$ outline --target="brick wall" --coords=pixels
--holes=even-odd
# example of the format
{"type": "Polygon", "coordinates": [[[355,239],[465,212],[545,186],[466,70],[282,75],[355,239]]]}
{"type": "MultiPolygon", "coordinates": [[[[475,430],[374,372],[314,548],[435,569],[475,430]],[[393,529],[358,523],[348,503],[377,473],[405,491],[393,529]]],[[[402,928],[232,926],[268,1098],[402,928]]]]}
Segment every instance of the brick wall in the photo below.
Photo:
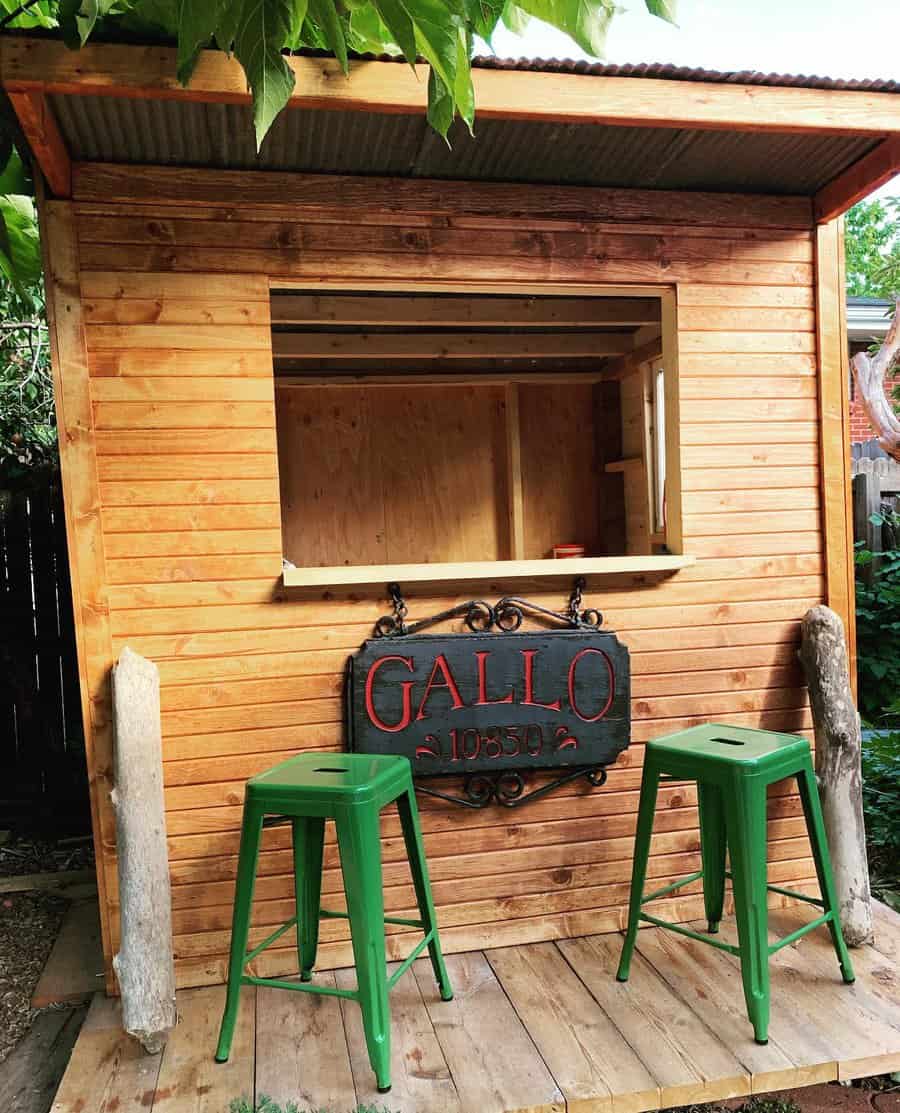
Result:
{"type": "MultiPolygon", "coordinates": [[[[852,444],[862,443],[874,438],[875,434],[858,397],[851,373],[850,390],[850,427],[852,444]]],[[[895,387],[900,387],[900,371],[895,376],[886,380],[886,392],[890,398],[895,387]]],[[[867,345],[852,342],[850,349],[851,358],[857,351],[866,350],[867,345]]]]}

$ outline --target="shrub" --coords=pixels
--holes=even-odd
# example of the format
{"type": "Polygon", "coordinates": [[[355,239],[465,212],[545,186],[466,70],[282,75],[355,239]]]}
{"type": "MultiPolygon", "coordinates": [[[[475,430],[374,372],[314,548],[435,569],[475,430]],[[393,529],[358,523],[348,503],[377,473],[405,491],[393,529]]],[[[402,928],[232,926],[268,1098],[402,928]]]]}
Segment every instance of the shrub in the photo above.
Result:
{"type": "Polygon", "coordinates": [[[885,715],[900,698],[900,549],[874,555],[859,543],[856,548],[856,563],[858,568],[872,564],[877,558],[870,584],[858,579],[856,585],[857,662],[860,712],[865,720],[875,725],[882,723],[885,715]]]}
{"type": "Polygon", "coordinates": [[[873,893],[881,899],[900,911],[900,731],[867,735],[863,743],[863,801],[873,893]]]}

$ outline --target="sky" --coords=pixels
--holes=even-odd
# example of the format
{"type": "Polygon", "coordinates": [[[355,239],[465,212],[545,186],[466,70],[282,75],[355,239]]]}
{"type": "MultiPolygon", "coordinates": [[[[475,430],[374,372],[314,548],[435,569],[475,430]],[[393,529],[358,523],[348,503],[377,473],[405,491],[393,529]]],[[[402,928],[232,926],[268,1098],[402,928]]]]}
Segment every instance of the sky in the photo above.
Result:
{"type": "MultiPolygon", "coordinates": [[[[679,0],[677,28],[649,15],[642,0],[621,0],[624,10],[613,21],[608,38],[606,61],[617,63],[660,62],[722,70],[753,70],[847,78],[900,79],[900,0],[679,0]]],[[[587,57],[568,37],[534,20],[521,38],[500,27],[493,40],[494,52],[503,57],[587,57]]],[[[900,175],[877,192],[877,196],[900,195],[900,175]]]]}

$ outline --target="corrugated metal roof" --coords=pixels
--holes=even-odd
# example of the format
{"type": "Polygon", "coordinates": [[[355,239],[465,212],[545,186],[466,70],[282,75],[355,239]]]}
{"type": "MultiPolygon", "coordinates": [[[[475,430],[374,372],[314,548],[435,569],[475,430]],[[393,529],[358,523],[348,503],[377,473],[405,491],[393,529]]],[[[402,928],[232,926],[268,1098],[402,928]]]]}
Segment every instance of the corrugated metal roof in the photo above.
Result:
{"type": "Polygon", "coordinates": [[[72,157],[79,160],[477,180],[544,182],[604,186],[811,194],[872,148],[878,140],[864,137],[690,129],[618,127],[600,124],[479,119],[474,139],[459,122],[452,131],[450,147],[429,128],[423,114],[391,114],[294,108],[280,114],[256,155],[250,106],[185,101],[53,95],[49,98],[72,157]]]}
{"type": "Polygon", "coordinates": [[[499,58],[492,56],[478,56],[473,61],[473,65],[480,68],[558,73],[573,73],[611,77],[625,77],[738,84],[828,89],[863,90],[874,92],[900,93],[900,81],[889,79],[846,79],[814,75],[787,74],[749,70],[733,71],[720,71],[662,63],[621,64],[564,59],[499,58]]]}

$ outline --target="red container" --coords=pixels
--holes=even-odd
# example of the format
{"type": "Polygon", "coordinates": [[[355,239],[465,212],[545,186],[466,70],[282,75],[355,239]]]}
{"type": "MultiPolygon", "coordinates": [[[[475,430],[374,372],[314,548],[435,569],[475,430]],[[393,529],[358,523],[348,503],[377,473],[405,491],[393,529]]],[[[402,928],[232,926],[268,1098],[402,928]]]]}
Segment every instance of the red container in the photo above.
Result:
{"type": "Polygon", "coordinates": [[[554,559],[562,559],[583,558],[585,555],[585,545],[568,543],[569,544],[558,544],[553,546],[552,553],[554,559]]]}

